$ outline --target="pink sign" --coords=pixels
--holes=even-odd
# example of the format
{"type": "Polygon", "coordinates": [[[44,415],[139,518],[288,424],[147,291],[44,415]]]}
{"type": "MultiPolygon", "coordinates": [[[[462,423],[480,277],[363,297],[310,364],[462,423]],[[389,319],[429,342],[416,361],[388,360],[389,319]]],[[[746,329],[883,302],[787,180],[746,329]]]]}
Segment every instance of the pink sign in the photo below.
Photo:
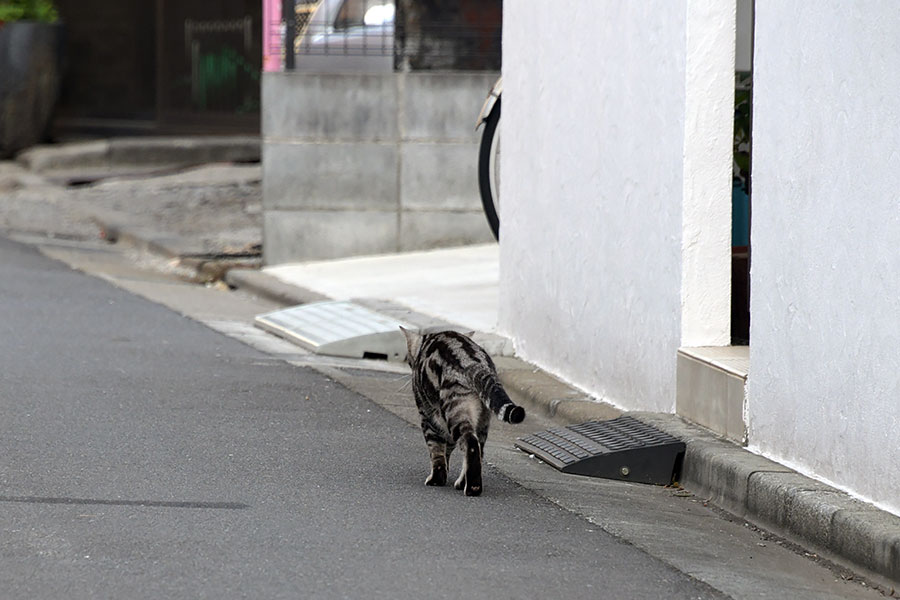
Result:
{"type": "Polygon", "coordinates": [[[284,28],[281,18],[281,0],[262,0],[263,4],[263,71],[281,71],[283,67],[283,58],[284,50],[283,46],[284,28]]]}

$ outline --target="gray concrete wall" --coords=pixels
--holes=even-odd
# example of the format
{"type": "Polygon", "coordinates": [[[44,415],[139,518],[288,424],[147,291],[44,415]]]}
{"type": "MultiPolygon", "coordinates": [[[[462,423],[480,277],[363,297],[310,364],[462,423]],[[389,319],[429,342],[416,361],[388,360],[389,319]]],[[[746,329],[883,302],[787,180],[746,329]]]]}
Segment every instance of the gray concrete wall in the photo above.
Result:
{"type": "Polygon", "coordinates": [[[273,72],[263,75],[262,94],[264,256],[266,264],[377,253],[387,253],[485,242],[492,239],[481,209],[477,184],[477,155],[480,132],[474,129],[479,108],[498,74],[446,72],[368,74],[324,74],[273,72]]]}

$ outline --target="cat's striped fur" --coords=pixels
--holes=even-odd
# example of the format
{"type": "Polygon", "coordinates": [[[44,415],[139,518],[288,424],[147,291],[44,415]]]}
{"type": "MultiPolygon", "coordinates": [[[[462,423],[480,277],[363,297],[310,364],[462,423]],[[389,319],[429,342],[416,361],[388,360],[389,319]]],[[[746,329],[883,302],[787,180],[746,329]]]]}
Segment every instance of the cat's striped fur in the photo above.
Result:
{"type": "Polygon", "coordinates": [[[463,453],[463,466],[455,485],[456,489],[464,489],[466,495],[477,496],[482,492],[482,457],[492,412],[503,421],[519,424],[525,417],[525,410],[512,402],[499,381],[493,361],[484,350],[467,336],[454,331],[420,334],[401,328],[406,336],[408,349],[407,360],[412,370],[412,387],[416,403],[421,416],[421,426],[430,455],[431,471],[425,483],[432,486],[446,485],[450,454],[457,445],[463,453]]]}

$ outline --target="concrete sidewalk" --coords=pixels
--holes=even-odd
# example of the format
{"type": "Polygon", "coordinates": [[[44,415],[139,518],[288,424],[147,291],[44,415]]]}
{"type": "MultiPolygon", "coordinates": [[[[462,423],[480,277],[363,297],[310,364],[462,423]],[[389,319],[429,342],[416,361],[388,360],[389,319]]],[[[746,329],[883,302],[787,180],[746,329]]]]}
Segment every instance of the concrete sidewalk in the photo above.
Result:
{"type": "Polygon", "coordinates": [[[0,229],[13,233],[42,235],[54,238],[120,242],[164,258],[187,275],[199,281],[216,281],[229,267],[261,265],[262,194],[259,138],[249,137],[178,137],[100,140],[34,147],[18,155],[15,161],[0,161],[0,229]]]}
{"type": "Polygon", "coordinates": [[[297,264],[290,264],[267,267],[262,271],[289,285],[307,289],[336,300],[349,300],[355,298],[373,298],[395,302],[419,312],[437,317],[468,329],[486,333],[497,333],[499,297],[498,289],[499,269],[499,248],[495,243],[457,248],[297,264]]]}
{"type": "MultiPolygon", "coordinates": [[[[323,299],[354,299],[380,309],[407,311],[419,326],[453,325],[478,332],[479,339],[495,356],[505,385],[518,400],[564,424],[616,417],[620,411],[515,358],[512,344],[497,328],[499,263],[496,244],[404,254],[271,266],[260,270],[242,267],[258,265],[261,236],[259,166],[229,163],[185,169],[200,160],[217,144],[181,141],[177,146],[200,151],[180,155],[180,166],[166,165],[164,177],[148,175],[152,162],[123,178],[121,174],[140,161],[140,142],[117,142],[129,151],[128,164],[104,163],[102,169],[90,172],[103,180],[74,187],[61,185],[59,177],[80,177],[76,148],[53,148],[32,152],[29,159],[0,165],[0,230],[80,238],[103,237],[157,254],[197,273],[197,279],[225,277],[226,282],[287,306],[323,299]]],[[[684,440],[688,446],[680,482],[693,493],[734,514],[792,540],[813,553],[861,572],[889,592],[900,583],[900,517],[894,516],[724,440],[673,415],[639,413],[634,416],[684,440]]],[[[115,156],[106,144],[82,146],[90,159],[115,156]]],[[[148,158],[160,155],[163,142],[147,145],[148,158]]]]}

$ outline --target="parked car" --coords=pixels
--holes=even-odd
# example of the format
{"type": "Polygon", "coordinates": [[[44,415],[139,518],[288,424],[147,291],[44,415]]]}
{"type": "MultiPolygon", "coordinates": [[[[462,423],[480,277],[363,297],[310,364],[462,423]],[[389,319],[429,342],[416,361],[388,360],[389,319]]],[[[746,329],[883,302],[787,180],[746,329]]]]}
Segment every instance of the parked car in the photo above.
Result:
{"type": "Polygon", "coordinates": [[[321,0],[297,38],[295,44],[295,70],[303,72],[389,72],[393,70],[394,25],[395,5],[393,0],[321,0]]]}

